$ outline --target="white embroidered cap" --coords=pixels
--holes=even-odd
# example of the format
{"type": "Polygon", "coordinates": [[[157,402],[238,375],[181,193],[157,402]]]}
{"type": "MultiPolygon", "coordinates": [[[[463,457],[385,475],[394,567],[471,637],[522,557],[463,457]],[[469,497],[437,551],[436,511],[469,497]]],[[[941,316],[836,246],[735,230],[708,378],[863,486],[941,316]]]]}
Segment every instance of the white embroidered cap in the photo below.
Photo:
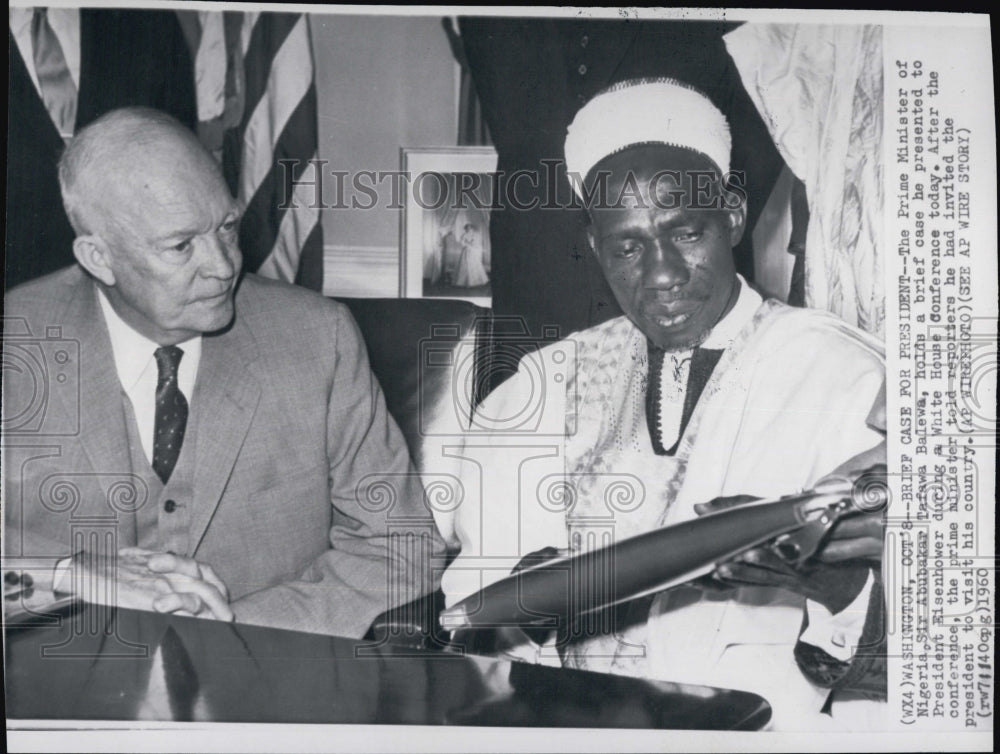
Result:
{"type": "Polygon", "coordinates": [[[690,86],[669,78],[646,78],[620,82],[602,91],[581,108],[568,128],[565,144],[566,165],[574,191],[582,198],[582,182],[593,167],[603,159],[627,148],[644,144],[661,144],[694,150],[707,156],[724,175],[729,171],[731,140],[728,122],[722,113],[704,94],[690,86]]]}

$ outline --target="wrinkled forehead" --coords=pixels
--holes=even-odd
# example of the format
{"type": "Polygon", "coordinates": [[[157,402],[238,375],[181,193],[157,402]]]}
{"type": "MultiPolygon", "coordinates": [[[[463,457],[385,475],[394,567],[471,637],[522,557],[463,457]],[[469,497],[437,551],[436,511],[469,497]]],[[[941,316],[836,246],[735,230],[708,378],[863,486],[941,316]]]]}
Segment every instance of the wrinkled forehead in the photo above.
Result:
{"type": "Polygon", "coordinates": [[[217,165],[211,157],[182,143],[168,142],[137,146],[126,150],[104,174],[109,188],[123,208],[140,207],[146,212],[161,209],[165,211],[210,211],[224,205],[236,205],[217,165]]]}

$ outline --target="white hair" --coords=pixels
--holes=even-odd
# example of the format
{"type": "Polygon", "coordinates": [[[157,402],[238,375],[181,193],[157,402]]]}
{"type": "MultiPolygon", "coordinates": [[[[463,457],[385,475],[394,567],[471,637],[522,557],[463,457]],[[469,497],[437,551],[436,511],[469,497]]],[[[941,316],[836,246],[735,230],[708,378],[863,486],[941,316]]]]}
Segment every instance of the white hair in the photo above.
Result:
{"type": "Polygon", "coordinates": [[[142,151],[166,137],[178,138],[212,159],[193,133],[170,115],[152,108],[129,107],[114,110],[102,116],[84,128],[70,141],[58,163],[58,176],[63,204],[70,223],[78,236],[102,231],[104,221],[95,200],[101,198],[102,192],[96,180],[135,164],[141,157],[142,151]]]}

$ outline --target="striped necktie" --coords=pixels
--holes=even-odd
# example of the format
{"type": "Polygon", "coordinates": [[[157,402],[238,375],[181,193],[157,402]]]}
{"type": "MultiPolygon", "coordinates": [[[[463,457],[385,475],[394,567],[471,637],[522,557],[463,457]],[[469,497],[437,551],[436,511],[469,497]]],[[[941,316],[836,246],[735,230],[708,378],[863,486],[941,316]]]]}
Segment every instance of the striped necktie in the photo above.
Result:
{"type": "Polygon", "coordinates": [[[31,26],[34,68],[38,79],[41,97],[61,136],[67,141],[74,134],[77,111],[77,90],[70,73],[63,50],[47,18],[47,8],[34,8],[31,26]]]}

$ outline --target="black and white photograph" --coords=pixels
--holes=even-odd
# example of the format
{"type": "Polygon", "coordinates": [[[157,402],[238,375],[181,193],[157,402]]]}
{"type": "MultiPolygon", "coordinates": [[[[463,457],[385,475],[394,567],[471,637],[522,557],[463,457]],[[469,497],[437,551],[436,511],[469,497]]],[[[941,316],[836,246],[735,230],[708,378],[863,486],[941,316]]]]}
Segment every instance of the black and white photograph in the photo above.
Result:
{"type": "Polygon", "coordinates": [[[490,211],[492,207],[496,153],[491,147],[455,147],[447,149],[419,148],[402,150],[401,173],[409,186],[400,237],[402,292],[403,297],[433,297],[463,299],[487,308],[491,305],[490,268],[490,211]]]}
{"type": "Polygon", "coordinates": [[[27,4],[10,5],[2,382],[3,639],[8,751],[991,751],[994,715],[996,403],[998,361],[996,139],[990,16],[959,12],[294,5],[168,1],[27,4]]]}

